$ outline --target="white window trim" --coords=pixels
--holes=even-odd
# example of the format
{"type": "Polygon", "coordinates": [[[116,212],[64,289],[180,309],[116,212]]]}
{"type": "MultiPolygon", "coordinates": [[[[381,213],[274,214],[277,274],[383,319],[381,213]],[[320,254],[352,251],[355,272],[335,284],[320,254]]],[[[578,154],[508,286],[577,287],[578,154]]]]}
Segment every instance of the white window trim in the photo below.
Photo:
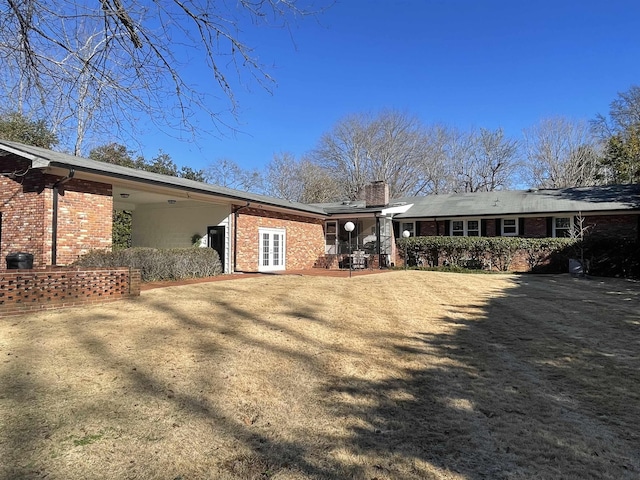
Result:
{"type": "Polygon", "coordinates": [[[482,223],[481,218],[470,217],[468,218],[461,218],[449,219],[450,223],[449,236],[453,236],[453,222],[458,221],[463,221],[463,236],[467,238],[469,229],[468,228],[468,222],[473,221],[478,221],[478,237],[482,236],[482,223]]]}
{"type": "Polygon", "coordinates": [[[573,224],[574,220],[574,214],[567,214],[569,215],[556,216],[552,217],[552,232],[553,238],[567,238],[563,236],[562,237],[558,237],[556,231],[556,219],[563,218],[568,218],[569,220],[569,233],[571,233],[571,228],[573,224]]]}
{"type": "Polygon", "coordinates": [[[519,218],[517,217],[503,217],[505,218],[501,218],[501,223],[500,221],[501,226],[500,230],[502,231],[500,233],[502,237],[503,236],[509,237],[511,236],[515,237],[519,235],[519,218]],[[515,222],[515,233],[505,233],[504,228],[505,227],[504,222],[506,220],[514,220],[515,222]]]}
{"type": "Polygon", "coordinates": [[[400,236],[401,238],[403,233],[406,229],[402,227],[407,224],[412,224],[411,236],[419,236],[417,235],[416,226],[416,222],[414,221],[408,221],[402,220],[400,223],[400,236]]]}

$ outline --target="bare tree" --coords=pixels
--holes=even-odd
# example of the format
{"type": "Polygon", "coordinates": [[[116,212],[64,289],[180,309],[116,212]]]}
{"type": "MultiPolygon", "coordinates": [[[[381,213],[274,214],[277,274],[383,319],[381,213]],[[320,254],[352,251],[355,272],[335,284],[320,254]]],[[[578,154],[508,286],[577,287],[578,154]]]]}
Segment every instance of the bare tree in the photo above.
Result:
{"type": "Polygon", "coordinates": [[[173,132],[177,129],[184,133],[194,134],[201,126],[195,124],[194,114],[208,114],[214,128],[225,131],[236,112],[237,104],[234,92],[250,78],[269,90],[273,85],[273,79],[259,61],[251,46],[243,41],[244,25],[254,28],[265,25],[286,26],[296,17],[313,13],[311,0],[240,0],[236,2],[220,2],[213,0],[130,1],[125,4],[119,0],[103,0],[92,2],[78,2],[74,0],[4,0],[4,7],[0,9],[0,86],[8,102],[7,109],[49,120],[59,134],[79,153],[89,132],[119,132],[120,136],[134,136],[142,116],[173,132]],[[209,81],[199,85],[189,78],[189,69],[195,66],[208,67],[209,81]],[[221,108],[220,97],[226,98],[225,107],[221,108]],[[228,118],[222,111],[232,113],[228,118]]]}
{"type": "Polygon", "coordinates": [[[312,153],[313,161],[330,171],[342,185],[345,197],[351,199],[361,198],[364,191],[364,186],[372,181],[383,180],[388,183],[391,197],[420,194],[426,191],[427,187],[422,166],[427,156],[427,139],[424,127],[417,118],[395,110],[387,110],[375,115],[371,114],[351,115],[338,122],[331,131],[322,136],[317,147],[312,153]]]}
{"type": "Polygon", "coordinates": [[[341,196],[340,187],[334,178],[323,168],[308,159],[296,160],[294,155],[288,152],[275,155],[266,170],[266,193],[287,200],[305,203],[322,203],[340,200],[341,196]]]}
{"type": "Polygon", "coordinates": [[[507,138],[502,129],[492,130],[480,128],[482,129],[465,132],[453,129],[448,130],[448,143],[447,150],[451,164],[452,180],[451,190],[455,192],[470,192],[491,191],[509,188],[513,181],[518,165],[518,145],[515,140],[507,138]]]}
{"type": "Polygon", "coordinates": [[[517,141],[506,137],[503,130],[500,128],[495,130],[480,129],[476,141],[476,148],[473,157],[473,164],[477,177],[476,187],[474,191],[491,191],[510,188],[515,172],[518,167],[518,145],[517,141]]]}
{"type": "Polygon", "coordinates": [[[312,153],[314,162],[328,169],[341,185],[345,197],[349,199],[356,199],[360,197],[366,184],[372,180],[371,175],[367,170],[368,164],[367,157],[371,142],[368,121],[364,116],[352,115],[339,121],[330,132],[322,135],[317,147],[312,153]]]}
{"type": "Polygon", "coordinates": [[[543,119],[539,124],[524,131],[523,153],[525,158],[525,177],[531,186],[543,188],[559,188],[594,185],[598,183],[599,163],[599,151],[598,142],[592,137],[590,127],[586,122],[572,121],[563,117],[543,119]]]}
{"type": "Polygon", "coordinates": [[[229,188],[246,191],[259,192],[263,190],[263,179],[261,173],[255,169],[251,170],[243,168],[231,159],[220,159],[209,166],[205,171],[204,176],[207,182],[217,185],[229,188]]]}
{"type": "Polygon", "coordinates": [[[608,117],[598,113],[595,120],[591,121],[594,132],[601,138],[605,140],[612,136],[623,133],[640,125],[640,86],[636,85],[632,85],[627,92],[619,92],[617,98],[611,102],[608,117]]]}
{"type": "Polygon", "coordinates": [[[459,134],[456,130],[440,124],[428,126],[425,132],[424,146],[425,154],[420,166],[422,172],[421,176],[424,180],[425,184],[423,191],[419,193],[436,194],[440,194],[451,193],[455,187],[454,162],[457,149],[453,148],[458,144],[455,141],[459,134]]]}

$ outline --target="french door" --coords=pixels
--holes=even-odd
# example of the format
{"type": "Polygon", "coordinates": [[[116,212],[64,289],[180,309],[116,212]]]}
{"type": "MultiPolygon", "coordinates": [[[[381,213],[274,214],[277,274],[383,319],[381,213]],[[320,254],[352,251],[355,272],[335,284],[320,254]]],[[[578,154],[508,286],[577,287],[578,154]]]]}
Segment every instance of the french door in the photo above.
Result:
{"type": "Polygon", "coordinates": [[[271,271],[284,270],[286,265],[285,260],[285,243],[286,239],[285,230],[283,229],[259,228],[259,266],[258,270],[266,272],[271,271]]]}

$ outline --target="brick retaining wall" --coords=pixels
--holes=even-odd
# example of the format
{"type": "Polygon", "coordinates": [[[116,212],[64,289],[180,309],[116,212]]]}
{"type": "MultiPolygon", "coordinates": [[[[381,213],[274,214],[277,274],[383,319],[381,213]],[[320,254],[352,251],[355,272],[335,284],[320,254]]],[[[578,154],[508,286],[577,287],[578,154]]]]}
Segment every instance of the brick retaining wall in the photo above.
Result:
{"type": "Polygon", "coordinates": [[[105,268],[83,268],[47,267],[42,269],[16,270],[0,270],[0,316],[14,315],[37,311],[113,301],[140,295],[141,279],[139,270],[126,267],[113,269],[105,268]]]}

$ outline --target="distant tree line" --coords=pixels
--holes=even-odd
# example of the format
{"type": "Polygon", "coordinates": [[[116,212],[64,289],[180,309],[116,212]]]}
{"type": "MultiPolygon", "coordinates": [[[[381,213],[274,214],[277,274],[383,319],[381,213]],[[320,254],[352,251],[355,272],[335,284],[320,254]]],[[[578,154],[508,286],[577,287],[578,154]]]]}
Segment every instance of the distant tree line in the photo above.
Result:
{"type": "MultiPolygon", "coordinates": [[[[187,166],[178,167],[170,156],[161,152],[151,160],[138,156],[119,143],[109,143],[90,151],[89,157],[96,160],[278,197],[292,201],[315,203],[362,198],[365,185],[376,180],[386,180],[392,197],[501,190],[522,186],[545,188],[557,188],[619,183],[636,183],[640,181],[640,87],[633,86],[612,101],[608,115],[598,115],[591,121],[576,121],[561,117],[543,119],[538,124],[524,130],[521,138],[509,138],[502,129],[479,128],[466,131],[440,124],[425,125],[415,116],[395,110],[349,115],[337,122],[332,129],[322,135],[314,149],[299,158],[288,152],[277,153],[262,170],[250,170],[229,159],[219,159],[200,171],[187,166]]],[[[59,141],[42,119],[31,120],[15,112],[0,117],[0,138],[51,148],[59,141]]]]}

